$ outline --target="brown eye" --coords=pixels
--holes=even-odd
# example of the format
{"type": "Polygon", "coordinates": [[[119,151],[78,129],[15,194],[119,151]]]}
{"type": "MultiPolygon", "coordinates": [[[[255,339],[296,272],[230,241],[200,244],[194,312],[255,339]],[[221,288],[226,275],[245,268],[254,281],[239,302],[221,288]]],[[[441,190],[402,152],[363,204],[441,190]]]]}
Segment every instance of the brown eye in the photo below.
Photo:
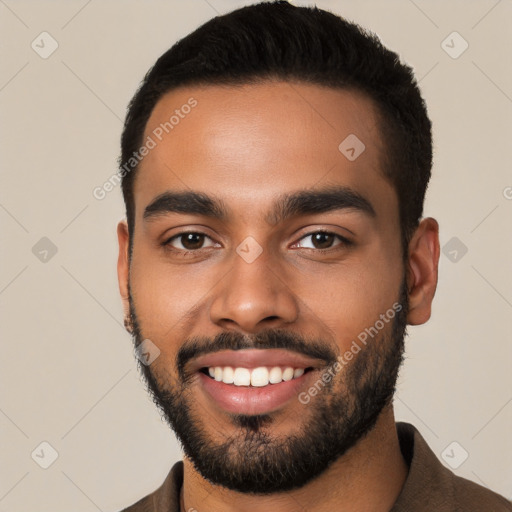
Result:
{"type": "Polygon", "coordinates": [[[206,247],[210,247],[214,245],[210,238],[206,235],[202,233],[196,232],[185,232],[174,236],[167,241],[166,241],[164,245],[168,245],[175,249],[185,251],[192,251],[202,249],[206,247]],[[207,246],[204,242],[208,242],[207,246]]]}
{"type": "Polygon", "coordinates": [[[319,232],[312,235],[312,242],[315,247],[319,249],[323,249],[331,247],[333,242],[335,238],[335,235],[328,233],[323,232],[319,232]]]}
{"type": "Polygon", "coordinates": [[[185,249],[190,250],[199,249],[203,245],[205,236],[201,234],[195,233],[188,233],[180,236],[181,242],[185,249]]]}
{"type": "Polygon", "coordinates": [[[334,233],[323,231],[316,231],[318,232],[311,233],[305,236],[299,241],[298,246],[302,248],[316,249],[320,250],[324,249],[329,249],[335,246],[340,245],[350,245],[349,241],[343,237],[334,233]]]}

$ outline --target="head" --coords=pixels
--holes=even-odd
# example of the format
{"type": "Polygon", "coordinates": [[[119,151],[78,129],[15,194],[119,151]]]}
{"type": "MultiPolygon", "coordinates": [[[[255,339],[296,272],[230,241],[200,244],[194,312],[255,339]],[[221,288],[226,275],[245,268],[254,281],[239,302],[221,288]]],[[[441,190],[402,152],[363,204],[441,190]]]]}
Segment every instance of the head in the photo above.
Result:
{"type": "Polygon", "coordinates": [[[154,398],[182,442],[186,455],[205,479],[241,492],[272,493],[303,485],[320,474],[372,430],[382,413],[389,411],[402,356],[407,325],[427,322],[437,281],[438,242],[436,221],[421,218],[432,158],[431,126],[412,72],[372,34],[326,11],[279,2],[253,5],[209,21],[163,54],[146,76],[130,104],[122,136],[121,173],[127,220],[118,225],[120,252],[118,268],[120,288],[136,346],[148,339],[159,355],[150,365],[140,364],[154,398]],[[209,368],[290,367],[298,371],[293,379],[269,385],[239,386],[217,382],[230,379],[221,370],[211,379],[209,368]],[[259,392],[259,403],[249,397],[259,392]]]}

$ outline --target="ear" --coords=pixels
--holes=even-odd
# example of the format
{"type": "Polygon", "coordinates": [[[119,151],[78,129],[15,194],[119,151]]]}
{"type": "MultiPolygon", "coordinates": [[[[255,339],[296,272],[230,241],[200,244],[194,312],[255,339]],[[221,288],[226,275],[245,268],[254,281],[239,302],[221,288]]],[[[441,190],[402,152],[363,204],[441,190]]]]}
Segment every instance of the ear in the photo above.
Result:
{"type": "Polygon", "coordinates": [[[123,303],[124,314],[125,318],[128,318],[130,313],[128,288],[129,276],[129,233],[127,224],[125,220],[118,222],[117,231],[119,249],[117,269],[119,288],[120,293],[123,303]]]}
{"type": "Polygon", "coordinates": [[[407,321],[409,325],[418,325],[426,323],[431,315],[431,306],[436,290],[438,278],[438,265],[440,253],[439,234],[439,226],[436,220],[432,218],[425,218],[420,223],[409,244],[409,252],[407,274],[407,280],[409,295],[409,310],[407,321]]]}

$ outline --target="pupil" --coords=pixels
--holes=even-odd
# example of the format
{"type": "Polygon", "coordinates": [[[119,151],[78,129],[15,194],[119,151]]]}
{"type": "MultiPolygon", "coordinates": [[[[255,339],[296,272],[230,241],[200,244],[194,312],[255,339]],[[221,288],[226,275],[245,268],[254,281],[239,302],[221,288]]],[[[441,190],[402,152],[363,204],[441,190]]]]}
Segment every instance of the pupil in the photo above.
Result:
{"type": "Polygon", "coordinates": [[[331,234],[319,232],[320,233],[316,233],[313,237],[313,244],[314,244],[316,248],[320,248],[321,249],[330,247],[332,243],[332,239],[333,235],[331,234]]]}
{"type": "Polygon", "coordinates": [[[184,235],[182,239],[182,243],[185,248],[190,249],[197,249],[201,247],[204,240],[204,235],[203,235],[196,233],[189,233],[185,235],[184,235]]]}

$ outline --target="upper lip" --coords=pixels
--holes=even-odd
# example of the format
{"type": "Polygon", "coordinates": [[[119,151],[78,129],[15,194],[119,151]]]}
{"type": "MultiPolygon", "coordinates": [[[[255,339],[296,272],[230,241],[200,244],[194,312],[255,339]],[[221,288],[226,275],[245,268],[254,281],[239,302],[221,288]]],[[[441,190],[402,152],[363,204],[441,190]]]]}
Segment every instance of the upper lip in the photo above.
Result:
{"type": "Polygon", "coordinates": [[[238,367],[242,367],[250,369],[264,366],[267,367],[273,367],[277,366],[282,367],[305,368],[311,367],[315,368],[325,364],[325,361],[310,358],[301,354],[281,349],[242,349],[238,350],[224,350],[213,353],[203,355],[196,358],[190,363],[190,370],[197,371],[206,367],[224,366],[238,367]]]}

